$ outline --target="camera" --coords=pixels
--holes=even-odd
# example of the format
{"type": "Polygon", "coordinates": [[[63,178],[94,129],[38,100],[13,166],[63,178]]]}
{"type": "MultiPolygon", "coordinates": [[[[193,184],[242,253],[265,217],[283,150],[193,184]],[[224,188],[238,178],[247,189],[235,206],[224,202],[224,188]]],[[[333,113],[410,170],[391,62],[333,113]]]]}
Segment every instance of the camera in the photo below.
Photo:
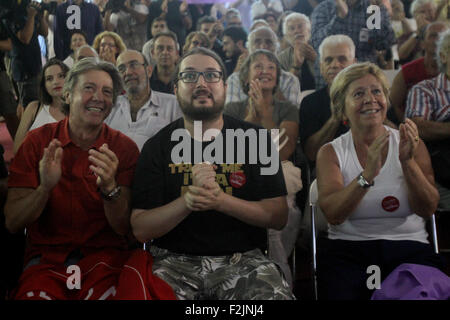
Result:
{"type": "MultiPolygon", "coordinates": [[[[29,5],[33,6],[37,8],[35,3],[31,0],[2,0],[0,4],[0,20],[4,21],[7,23],[12,23],[21,22],[27,15],[27,8],[29,5]]],[[[48,3],[41,3],[39,10],[39,13],[42,13],[46,9],[50,14],[54,14],[56,11],[57,3],[56,1],[52,1],[48,3]]]]}

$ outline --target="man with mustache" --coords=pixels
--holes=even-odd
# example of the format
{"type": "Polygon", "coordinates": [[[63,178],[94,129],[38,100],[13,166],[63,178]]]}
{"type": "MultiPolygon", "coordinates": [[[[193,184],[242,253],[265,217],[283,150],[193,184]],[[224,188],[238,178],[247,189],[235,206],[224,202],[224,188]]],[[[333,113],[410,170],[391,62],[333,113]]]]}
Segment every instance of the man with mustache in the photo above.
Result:
{"type": "Polygon", "coordinates": [[[134,50],[127,50],[118,56],[117,67],[124,81],[127,93],[118,97],[116,104],[109,116],[105,119],[105,123],[113,128],[122,132],[132,139],[138,146],[141,151],[145,142],[162,128],[168,124],[182,116],[178,103],[174,95],[155,91],[151,89],[150,81],[149,79],[152,74],[152,68],[142,53],[134,50]]]}
{"type": "Polygon", "coordinates": [[[193,164],[216,140],[220,142],[215,157],[221,152],[225,155],[230,152],[228,147],[233,141],[227,136],[230,130],[258,130],[256,126],[223,114],[226,86],[224,80],[226,71],[223,63],[216,53],[206,48],[195,48],[184,55],[176,69],[175,92],[184,116],[163,129],[145,144],[138,162],[132,193],[132,212],[131,223],[135,237],[142,242],[153,240],[150,250],[154,258],[153,272],[167,282],[174,290],[179,299],[294,299],[279,270],[263,253],[267,244],[267,228],[281,229],[286,223],[287,217],[286,189],[281,169],[272,175],[261,175],[262,164],[259,158],[255,164],[248,164],[249,142],[234,152],[233,162],[224,164],[218,161],[214,165],[206,162],[193,164]],[[195,146],[185,151],[191,163],[174,163],[172,154],[180,141],[174,141],[172,137],[181,135],[195,146]],[[244,152],[247,156],[245,164],[236,162],[238,152],[244,152]],[[214,132],[212,137],[204,139],[198,135],[207,132],[214,132]],[[201,132],[197,132],[199,121],[201,125],[201,132]]]}

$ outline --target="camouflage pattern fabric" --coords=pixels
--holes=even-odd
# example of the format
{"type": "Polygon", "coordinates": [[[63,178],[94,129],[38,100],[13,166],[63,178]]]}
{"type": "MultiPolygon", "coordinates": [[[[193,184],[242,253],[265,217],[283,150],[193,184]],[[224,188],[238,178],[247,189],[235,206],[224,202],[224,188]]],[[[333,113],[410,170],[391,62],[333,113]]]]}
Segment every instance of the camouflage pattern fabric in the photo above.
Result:
{"type": "Polygon", "coordinates": [[[224,256],[198,256],[177,254],[164,249],[151,246],[150,251],[154,258],[153,273],[168,283],[173,288],[179,300],[291,300],[295,298],[277,266],[260,252],[259,248],[247,252],[224,256]]]}

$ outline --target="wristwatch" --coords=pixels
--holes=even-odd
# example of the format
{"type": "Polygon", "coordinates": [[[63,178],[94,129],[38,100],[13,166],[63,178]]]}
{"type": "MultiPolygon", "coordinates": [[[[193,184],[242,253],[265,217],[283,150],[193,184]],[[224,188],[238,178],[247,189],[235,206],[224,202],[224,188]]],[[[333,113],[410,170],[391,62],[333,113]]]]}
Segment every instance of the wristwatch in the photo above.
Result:
{"type": "Polygon", "coordinates": [[[374,185],[374,181],[371,182],[373,183],[369,183],[364,177],[363,178],[362,171],[357,178],[357,182],[361,187],[365,189],[373,186],[374,185]]]}
{"type": "Polygon", "coordinates": [[[104,194],[99,188],[99,192],[102,198],[106,201],[110,201],[115,200],[119,198],[121,193],[121,190],[120,186],[116,186],[109,194],[104,194]]]}

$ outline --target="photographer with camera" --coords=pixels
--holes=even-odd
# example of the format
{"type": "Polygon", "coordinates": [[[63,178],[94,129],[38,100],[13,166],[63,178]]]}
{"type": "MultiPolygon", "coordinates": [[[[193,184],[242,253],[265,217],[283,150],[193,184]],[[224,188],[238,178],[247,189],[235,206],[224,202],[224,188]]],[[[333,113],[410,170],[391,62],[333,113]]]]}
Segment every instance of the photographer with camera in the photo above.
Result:
{"type": "Polygon", "coordinates": [[[71,53],[70,44],[72,32],[72,29],[80,29],[87,35],[87,44],[92,44],[95,36],[103,31],[103,23],[99,8],[93,3],[89,3],[83,0],[69,0],[57,6],[55,17],[54,32],[54,45],[56,57],[63,62],[71,53]],[[70,10],[69,6],[78,6],[81,17],[74,17],[77,11],[70,10]],[[80,26],[71,26],[69,22],[73,23],[75,21],[80,21],[80,26]]]}
{"type": "Polygon", "coordinates": [[[44,11],[39,3],[33,1],[28,3],[24,13],[16,15],[14,19],[4,24],[12,43],[12,49],[10,54],[12,62],[12,78],[17,84],[20,103],[25,108],[29,102],[38,99],[38,79],[42,68],[41,53],[38,39],[38,35],[47,36],[48,32],[48,25],[44,16],[44,11]]]}
{"type": "Polygon", "coordinates": [[[104,25],[106,30],[115,32],[121,36],[124,41],[127,48],[130,49],[141,51],[143,46],[146,41],[146,29],[147,25],[146,23],[149,10],[148,7],[139,0],[109,0],[105,7],[105,12],[104,25]]]}

